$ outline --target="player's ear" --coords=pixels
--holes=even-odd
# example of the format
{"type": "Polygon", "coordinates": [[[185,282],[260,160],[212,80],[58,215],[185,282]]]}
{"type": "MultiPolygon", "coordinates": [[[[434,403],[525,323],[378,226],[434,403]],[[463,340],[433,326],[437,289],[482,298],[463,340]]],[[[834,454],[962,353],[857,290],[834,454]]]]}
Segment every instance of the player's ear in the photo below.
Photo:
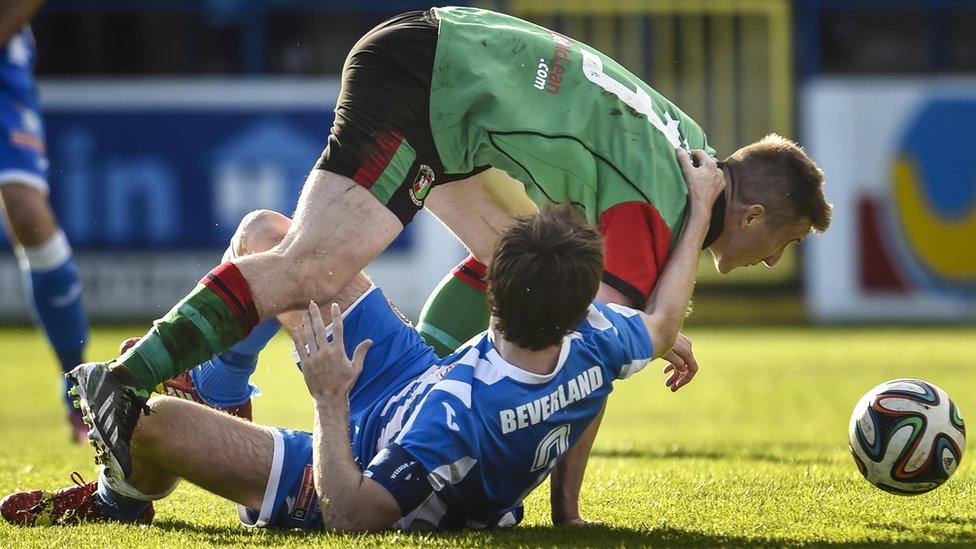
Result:
{"type": "Polygon", "coordinates": [[[760,220],[765,212],[765,210],[763,206],[759,204],[754,204],[745,207],[742,214],[740,228],[744,229],[755,224],[756,222],[760,220]]]}

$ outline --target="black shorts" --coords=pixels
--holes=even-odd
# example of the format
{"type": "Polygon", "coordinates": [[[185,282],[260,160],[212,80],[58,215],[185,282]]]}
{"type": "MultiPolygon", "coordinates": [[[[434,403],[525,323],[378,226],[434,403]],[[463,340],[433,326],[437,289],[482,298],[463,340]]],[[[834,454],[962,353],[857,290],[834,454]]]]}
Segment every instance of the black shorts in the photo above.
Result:
{"type": "Polygon", "coordinates": [[[423,206],[424,201],[432,186],[466,178],[485,170],[487,166],[462,174],[446,174],[435,146],[429,121],[430,91],[438,32],[438,23],[432,11],[416,11],[399,15],[377,26],[361,38],[352,48],[343,67],[341,87],[335,110],[335,119],[327,145],[316,167],[348,177],[367,189],[406,225],[423,206]]]}

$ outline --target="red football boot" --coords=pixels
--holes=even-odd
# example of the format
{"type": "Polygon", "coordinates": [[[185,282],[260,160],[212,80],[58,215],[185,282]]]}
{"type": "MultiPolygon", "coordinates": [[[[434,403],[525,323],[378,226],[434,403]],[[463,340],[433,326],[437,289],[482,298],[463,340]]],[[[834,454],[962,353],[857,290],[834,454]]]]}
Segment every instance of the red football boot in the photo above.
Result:
{"type": "MultiPolygon", "coordinates": [[[[168,380],[162,384],[164,394],[186,400],[199,403],[249,421],[253,421],[251,398],[239,405],[223,408],[210,405],[200,396],[188,372],[184,372],[175,378],[168,380]]],[[[139,341],[140,337],[133,337],[122,342],[120,346],[120,356],[139,341]]]]}
{"type": "MultiPolygon", "coordinates": [[[[8,523],[25,526],[62,525],[71,525],[83,522],[121,522],[117,518],[102,511],[95,497],[97,482],[84,483],[79,473],[75,472],[70,476],[76,486],[66,487],[55,492],[37,491],[15,493],[7,496],[0,503],[0,514],[8,523]]],[[[131,522],[150,524],[154,516],[154,509],[152,504],[131,522]]]]}

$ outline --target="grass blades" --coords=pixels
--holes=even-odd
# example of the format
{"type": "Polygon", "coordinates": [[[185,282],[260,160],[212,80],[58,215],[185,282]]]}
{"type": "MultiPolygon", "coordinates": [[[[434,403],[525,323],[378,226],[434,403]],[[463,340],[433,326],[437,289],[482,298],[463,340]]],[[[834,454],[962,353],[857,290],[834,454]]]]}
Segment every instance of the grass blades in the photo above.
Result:
{"type": "MultiPolygon", "coordinates": [[[[524,525],[507,531],[447,533],[389,533],[361,536],[247,529],[239,525],[232,504],[186,484],[157,506],[157,521],[151,526],[93,525],[28,529],[0,525],[0,547],[70,547],[279,546],[568,546],[706,546],[841,544],[871,546],[886,543],[921,545],[976,544],[976,458],[964,456],[959,470],[945,485],[928,494],[912,497],[891,496],[869,485],[858,472],[847,448],[847,425],[852,408],[863,393],[886,379],[917,376],[947,389],[964,416],[976,410],[976,328],[794,328],[698,329],[690,331],[701,368],[698,379],[674,395],[664,388],[659,362],[616,387],[588,469],[582,507],[584,515],[605,525],[581,530],[550,527],[546,484],[527,499],[524,525]]],[[[0,329],[0,494],[27,488],[55,489],[69,484],[70,471],[77,470],[89,478],[96,477],[89,448],[69,445],[57,369],[42,337],[32,329],[0,329]]],[[[280,335],[263,355],[255,380],[265,394],[254,402],[257,422],[308,429],[313,413],[300,376],[289,358],[290,343],[280,335]]],[[[89,358],[111,357],[120,340],[140,330],[94,329],[89,358]]]]}

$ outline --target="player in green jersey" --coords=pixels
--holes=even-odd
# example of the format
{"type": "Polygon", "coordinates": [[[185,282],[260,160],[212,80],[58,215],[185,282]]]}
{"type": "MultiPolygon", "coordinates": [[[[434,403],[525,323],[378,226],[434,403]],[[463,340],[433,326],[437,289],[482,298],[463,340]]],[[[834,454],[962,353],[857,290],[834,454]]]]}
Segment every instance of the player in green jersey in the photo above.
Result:
{"type": "MultiPolygon", "coordinates": [[[[604,281],[627,306],[643,307],[683,223],[686,197],[674,151],[675,147],[704,149],[714,156],[701,127],[664,97],[609,58],[558,33],[499,14],[464,8],[437,9],[441,24],[431,86],[430,121],[438,153],[449,171],[462,173],[484,165],[492,165],[522,183],[504,190],[509,196],[524,189],[533,203],[569,201],[582,207],[591,223],[599,223],[607,243],[607,270],[604,281]]],[[[466,291],[454,278],[478,289],[484,267],[471,258],[456,270],[425,310],[419,329],[443,353],[482,329],[482,323],[469,327],[443,321],[456,317],[438,303],[478,302],[480,291],[466,291]]],[[[771,139],[766,145],[780,147],[813,177],[791,177],[787,185],[771,185],[770,194],[785,194],[806,183],[805,196],[820,199],[804,212],[801,204],[778,209],[792,219],[804,217],[819,230],[826,227],[825,207],[815,166],[786,141],[771,139]]],[[[803,236],[810,227],[799,225],[773,239],[776,246],[735,257],[728,256],[718,238],[724,227],[716,222],[705,247],[712,245],[722,271],[763,260],[775,264],[785,243],[803,236]]],[[[443,219],[438,203],[432,196],[429,206],[443,219]]],[[[750,195],[752,204],[773,205],[750,195]]]]}
{"type": "MultiPolygon", "coordinates": [[[[426,206],[448,225],[477,258],[488,258],[499,233],[511,223],[513,199],[491,182],[501,174],[520,183],[532,203],[568,201],[578,206],[591,222],[611,226],[617,222],[607,214],[623,203],[650,205],[619,210],[622,226],[636,215],[650,228],[631,245],[653,247],[659,270],[682,226],[687,202],[676,150],[688,160],[687,148],[702,163],[710,153],[702,130],[676,107],[610,59],[591,48],[524,21],[488,11],[465,8],[444,8],[401,15],[373,29],[354,46],[346,62],[329,144],[304,186],[289,234],[271,251],[236,258],[215,268],[132,348],[113,362],[82,364],[71,373],[100,458],[112,476],[124,477],[130,470],[129,442],[149,390],[230,347],[249,333],[260,321],[307,304],[310,299],[324,303],[390,243],[420,208],[426,206]]],[[[722,169],[730,190],[714,211],[710,243],[720,271],[762,261],[774,263],[786,245],[827,224],[830,212],[822,194],[822,174],[797,146],[775,139],[745,147],[728,158],[722,169]]],[[[555,491],[554,519],[562,523],[580,520],[574,508],[592,434],[588,443],[572,449],[553,476],[561,488],[555,491]]],[[[690,347],[679,345],[668,357],[675,372],[669,384],[675,389],[695,374],[690,347]]],[[[623,300],[627,295],[609,284],[601,296],[608,301],[623,300]]]]}

